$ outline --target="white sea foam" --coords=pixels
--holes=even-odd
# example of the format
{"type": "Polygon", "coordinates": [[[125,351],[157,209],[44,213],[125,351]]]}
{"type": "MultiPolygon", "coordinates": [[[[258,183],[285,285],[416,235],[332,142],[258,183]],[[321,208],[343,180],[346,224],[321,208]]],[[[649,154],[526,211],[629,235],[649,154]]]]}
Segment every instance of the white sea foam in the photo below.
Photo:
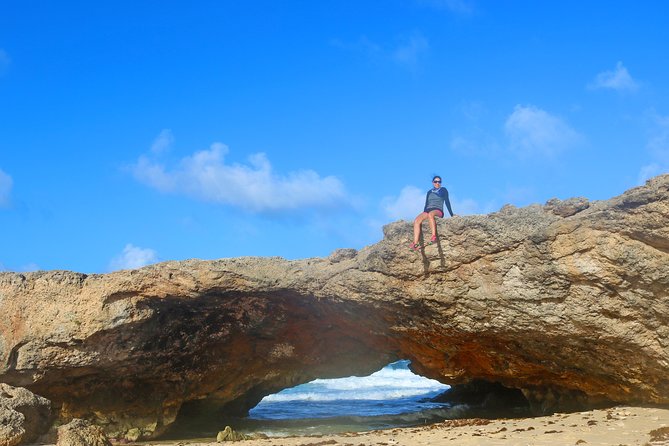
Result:
{"type": "Polygon", "coordinates": [[[366,377],[351,377],[335,379],[317,379],[308,383],[265,397],[260,404],[295,402],[303,401],[307,402],[328,401],[382,401],[402,399],[431,395],[445,391],[450,387],[437,381],[413,374],[408,368],[408,361],[398,361],[366,377]]]}
{"type": "Polygon", "coordinates": [[[350,401],[355,400],[381,401],[419,396],[429,393],[431,391],[419,390],[380,390],[378,391],[357,392],[349,394],[347,393],[326,394],[317,392],[302,392],[294,394],[277,394],[268,396],[263,399],[264,403],[280,402],[303,401],[335,401],[346,400],[350,401]]]}

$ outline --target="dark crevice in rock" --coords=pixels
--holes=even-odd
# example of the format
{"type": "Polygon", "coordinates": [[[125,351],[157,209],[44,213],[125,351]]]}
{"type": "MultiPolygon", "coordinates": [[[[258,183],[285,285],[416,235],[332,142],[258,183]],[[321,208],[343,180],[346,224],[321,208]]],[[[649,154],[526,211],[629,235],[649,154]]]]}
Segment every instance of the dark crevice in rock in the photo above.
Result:
{"type": "Polygon", "coordinates": [[[669,254],[669,238],[663,238],[654,237],[646,233],[632,232],[626,231],[625,235],[651,248],[659,251],[666,254],[669,254]]]}
{"type": "Polygon", "coordinates": [[[132,291],[123,291],[121,292],[113,293],[108,295],[103,302],[103,306],[106,306],[118,301],[132,298],[139,295],[139,293],[132,291]]]}
{"type": "Polygon", "coordinates": [[[540,387],[527,387],[522,389],[522,393],[527,400],[529,404],[531,412],[536,415],[545,415],[557,412],[574,412],[598,408],[612,407],[618,403],[605,397],[598,397],[586,394],[582,391],[549,386],[542,386],[540,387]]]}
{"type": "Polygon", "coordinates": [[[473,410],[478,410],[479,413],[486,413],[490,417],[499,417],[524,416],[537,415],[531,411],[530,403],[521,390],[506,387],[499,383],[482,380],[475,380],[465,384],[455,385],[443,393],[432,399],[433,402],[446,403],[453,405],[464,404],[469,406],[473,410]]]}
{"type": "Polygon", "coordinates": [[[22,347],[28,343],[26,340],[15,345],[10,351],[7,362],[7,372],[11,372],[16,370],[19,352],[22,347]]]}

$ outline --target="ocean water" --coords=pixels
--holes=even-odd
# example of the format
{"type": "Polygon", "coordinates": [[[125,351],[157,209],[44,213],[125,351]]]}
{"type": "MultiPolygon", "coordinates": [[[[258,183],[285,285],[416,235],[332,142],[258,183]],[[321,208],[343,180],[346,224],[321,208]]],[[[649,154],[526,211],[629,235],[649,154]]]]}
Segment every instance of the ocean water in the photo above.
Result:
{"type": "Polygon", "coordinates": [[[319,379],[267,396],[243,418],[191,417],[187,416],[177,421],[162,439],[205,439],[213,437],[228,424],[237,431],[247,434],[261,433],[273,437],[296,435],[319,435],[346,432],[358,432],[379,429],[414,426],[467,416],[469,408],[465,405],[452,406],[446,403],[434,403],[429,400],[450,388],[446,385],[417,375],[409,370],[409,361],[404,360],[393,363],[366,377],[351,377],[335,379],[319,379]]]}
{"type": "Polygon", "coordinates": [[[404,360],[393,363],[366,377],[351,377],[335,379],[320,379],[265,397],[249,414],[241,429],[250,432],[263,432],[271,436],[317,434],[351,431],[359,431],[425,424],[456,417],[465,408],[455,407],[441,403],[435,403],[428,401],[448,389],[447,385],[416,375],[409,370],[409,361],[404,360]]]}

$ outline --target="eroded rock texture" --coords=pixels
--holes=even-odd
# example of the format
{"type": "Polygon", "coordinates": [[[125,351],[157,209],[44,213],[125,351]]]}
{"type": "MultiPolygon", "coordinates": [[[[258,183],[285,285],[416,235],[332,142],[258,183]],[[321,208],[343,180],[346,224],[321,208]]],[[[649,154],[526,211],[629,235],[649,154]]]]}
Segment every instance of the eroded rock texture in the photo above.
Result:
{"type": "Polygon", "coordinates": [[[183,404],[243,413],[268,394],[312,379],[369,373],[398,358],[411,359],[414,371],[450,384],[487,381],[522,390],[537,410],[610,402],[669,404],[669,174],[611,200],[596,202],[574,199],[521,208],[506,207],[494,214],[451,218],[439,222],[439,243],[414,254],[408,248],[412,225],[400,221],[384,227],[384,240],[360,251],[340,250],[329,257],[290,261],[279,258],[241,258],[206,261],[167,262],[139,269],[103,275],[88,275],[58,271],[0,275],[0,381],[28,388],[60,406],[62,418],[89,418],[112,435],[122,435],[132,428],[144,438],[160,433],[172,422],[183,404]]]}
{"type": "Polygon", "coordinates": [[[73,419],[70,423],[58,427],[57,432],[57,439],[56,446],[111,446],[110,442],[100,427],[92,425],[89,421],[78,419],[73,419]]]}
{"type": "Polygon", "coordinates": [[[42,397],[36,395],[24,388],[16,388],[0,382],[0,446],[13,446],[34,441],[48,430],[51,422],[51,406],[49,401],[42,397]]]}

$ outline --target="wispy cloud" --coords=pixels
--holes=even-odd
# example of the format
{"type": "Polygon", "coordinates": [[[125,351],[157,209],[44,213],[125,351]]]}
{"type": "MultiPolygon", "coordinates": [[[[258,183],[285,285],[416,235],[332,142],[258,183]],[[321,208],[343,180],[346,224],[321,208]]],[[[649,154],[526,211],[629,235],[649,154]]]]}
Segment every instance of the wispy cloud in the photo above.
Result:
{"type": "Polygon", "coordinates": [[[459,108],[465,119],[465,124],[457,126],[457,132],[451,137],[450,144],[451,150],[462,155],[490,157],[501,152],[503,150],[500,144],[500,139],[498,134],[491,134],[485,129],[492,127],[498,129],[500,124],[488,122],[491,116],[487,107],[484,103],[477,101],[464,102],[459,108]]]}
{"type": "Polygon", "coordinates": [[[640,185],[644,184],[647,180],[663,173],[669,173],[669,168],[663,167],[660,163],[654,162],[649,164],[645,165],[640,169],[638,177],[638,184],[640,185]]]}
{"type": "Polygon", "coordinates": [[[488,205],[483,206],[473,199],[468,198],[460,199],[454,196],[451,200],[452,207],[454,214],[459,215],[465,215],[486,214],[494,211],[495,209],[493,206],[492,202],[487,204],[488,205]]]}
{"type": "Polygon", "coordinates": [[[414,186],[405,186],[400,192],[398,196],[392,196],[386,197],[382,200],[381,207],[389,218],[393,220],[397,220],[401,219],[408,220],[413,220],[423,209],[425,198],[425,192],[414,186]]]}
{"type": "Polygon", "coordinates": [[[11,60],[9,56],[6,51],[1,48],[0,49],[0,74],[11,64],[11,60]]]}
{"type": "Polygon", "coordinates": [[[472,1],[464,0],[417,0],[419,4],[420,4],[439,9],[447,10],[455,13],[467,15],[473,13],[475,9],[472,1]]]}
{"type": "Polygon", "coordinates": [[[12,190],[13,182],[12,177],[10,176],[1,169],[0,170],[0,208],[9,206],[10,202],[11,188],[12,190]]]}
{"type": "Polygon", "coordinates": [[[429,43],[427,39],[418,33],[415,33],[400,43],[398,47],[393,50],[392,55],[392,59],[399,64],[413,69],[417,68],[420,60],[429,51],[429,43]]]}
{"type": "Polygon", "coordinates": [[[479,156],[490,157],[501,153],[503,149],[495,137],[489,135],[479,128],[469,130],[465,136],[461,135],[456,135],[451,138],[450,145],[451,150],[458,153],[469,156],[479,156]]]}
{"type": "Polygon", "coordinates": [[[512,113],[507,119],[504,125],[505,134],[508,140],[509,149],[521,158],[526,158],[535,156],[552,157],[565,150],[579,143],[583,138],[565,122],[560,118],[532,105],[525,106],[517,105],[512,113]]]}
{"type": "Polygon", "coordinates": [[[654,127],[652,134],[647,144],[647,149],[651,156],[652,160],[650,163],[642,167],[640,171],[638,180],[639,184],[643,184],[647,180],[657,175],[669,172],[669,116],[665,116],[653,115],[654,127]]]}
{"type": "Polygon", "coordinates": [[[283,175],[276,173],[267,157],[264,153],[257,153],[249,157],[247,164],[227,163],[225,158],[229,151],[228,147],[221,143],[213,143],[208,150],[199,151],[178,161],[173,167],[169,167],[157,157],[150,155],[143,155],[130,169],[137,180],[162,192],[186,195],[203,201],[237,207],[253,213],[278,213],[303,210],[329,210],[351,205],[352,201],[348,195],[342,182],[334,176],[322,177],[313,170],[300,170],[283,175]]]}
{"type": "Polygon", "coordinates": [[[489,127],[497,127],[494,122],[483,126],[477,113],[473,115],[468,109],[463,109],[463,113],[471,125],[462,129],[450,139],[450,148],[455,152],[468,156],[496,158],[502,156],[528,160],[537,159],[551,158],[568,149],[577,146],[583,142],[584,138],[563,119],[533,105],[516,105],[513,111],[506,119],[502,126],[503,134],[491,133],[483,129],[489,127]]]}
{"type": "Polygon", "coordinates": [[[365,57],[373,59],[381,58],[384,52],[383,48],[379,45],[370,40],[367,36],[361,36],[357,41],[349,42],[336,39],[331,40],[330,44],[335,47],[344,50],[363,55],[365,57]]]}
{"type": "Polygon", "coordinates": [[[112,259],[109,265],[109,270],[113,271],[125,269],[136,269],[154,263],[158,261],[157,253],[153,249],[137,247],[131,244],[126,244],[121,254],[120,254],[112,259]]]}
{"type": "Polygon", "coordinates": [[[174,142],[174,137],[170,129],[163,129],[153,142],[151,148],[151,152],[155,154],[161,154],[168,151],[172,146],[174,142]]]}
{"type": "Polygon", "coordinates": [[[29,263],[22,266],[16,269],[11,269],[7,268],[4,264],[0,262],[0,272],[8,271],[23,272],[31,272],[40,270],[40,267],[35,263],[29,263]]]}
{"type": "Polygon", "coordinates": [[[17,270],[20,272],[31,272],[40,270],[40,266],[35,263],[29,263],[22,266],[17,270]]]}
{"type": "Polygon", "coordinates": [[[610,89],[618,91],[628,91],[632,92],[638,90],[639,85],[632,77],[623,63],[619,61],[613,70],[601,72],[595,78],[588,86],[589,89],[610,89]]]}
{"type": "Polygon", "coordinates": [[[669,116],[661,116],[657,115],[654,117],[655,123],[655,129],[652,136],[649,141],[647,146],[650,152],[654,157],[663,162],[669,164],[669,116]]]}
{"type": "Polygon", "coordinates": [[[421,61],[429,52],[430,45],[428,39],[418,32],[400,37],[394,45],[382,45],[372,41],[367,36],[363,36],[354,42],[346,42],[336,39],[331,42],[332,45],[338,48],[360,54],[366,58],[376,61],[386,60],[390,61],[399,66],[413,70],[419,67],[421,61]]]}

